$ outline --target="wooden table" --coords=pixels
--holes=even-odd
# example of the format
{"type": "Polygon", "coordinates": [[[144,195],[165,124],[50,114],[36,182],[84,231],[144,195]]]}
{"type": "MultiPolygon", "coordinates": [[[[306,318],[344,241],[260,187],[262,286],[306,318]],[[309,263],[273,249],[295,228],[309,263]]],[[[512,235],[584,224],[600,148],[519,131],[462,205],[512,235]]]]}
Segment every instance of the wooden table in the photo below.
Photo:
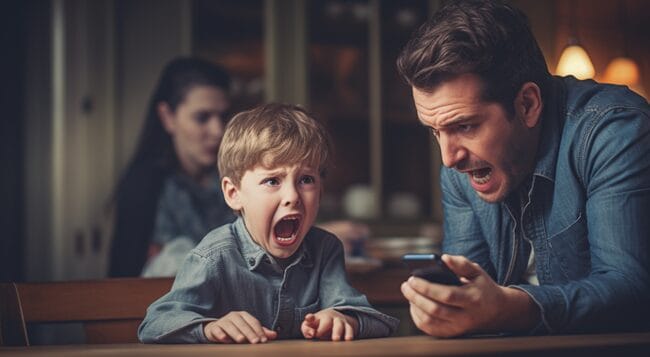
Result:
{"type": "Polygon", "coordinates": [[[527,356],[547,356],[590,355],[650,356],[650,333],[629,333],[623,334],[542,336],[536,337],[437,339],[426,336],[416,336],[361,340],[349,342],[329,342],[298,340],[274,341],[266,344],[250,345],[153,345],[131,344],[16,347],[0,347],[0,356],[64,356],[68,357],[81,356],[153,356],[157,357],[172,356],[227,356],[234,355],[238,357],[257,356],[271,357],[276,356],[403,356],[444,356],[521,354],[527,356]]]}

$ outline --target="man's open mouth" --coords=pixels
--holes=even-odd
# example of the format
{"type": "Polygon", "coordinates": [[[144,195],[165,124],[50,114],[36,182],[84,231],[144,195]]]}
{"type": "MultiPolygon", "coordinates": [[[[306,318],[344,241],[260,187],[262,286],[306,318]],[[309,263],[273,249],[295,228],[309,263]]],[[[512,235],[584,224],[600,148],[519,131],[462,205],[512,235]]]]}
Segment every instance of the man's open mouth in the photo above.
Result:
{"type": "Polygon", "coordinates": [[[488,183],[491,177],[492,169],[488,167],[487,167],[479,169],[475,170],[474,170],[469,173],[473,181],[478,184],[483,184],[488,183]]]}

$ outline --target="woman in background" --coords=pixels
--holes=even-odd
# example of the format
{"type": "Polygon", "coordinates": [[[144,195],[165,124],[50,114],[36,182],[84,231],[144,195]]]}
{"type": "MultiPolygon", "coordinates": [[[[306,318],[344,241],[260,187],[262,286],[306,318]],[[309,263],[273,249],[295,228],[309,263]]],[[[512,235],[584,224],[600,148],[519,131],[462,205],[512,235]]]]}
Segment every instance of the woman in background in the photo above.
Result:
{"type": "MultiPolygon", "coordinates": [[[[113,243],[111,250],[109,277],[140,276],[147,261],[152,261],[145,269],[144,276],[173,276],[186,253],[211,230],[234,220],[235,216],[224,201],[217,169],[217,153],[228,115],[230,78],[225,70],[209,62],[194,58],[176,58],[166,65],[148,105],[147,115],[136,150],[116,189],[116,212],[113,243]]],[[[368,236],[368,228],[364,225],[347,221],[336,221],[322,224],[322,228],[329,230],[344,241],[368,236]]]]}

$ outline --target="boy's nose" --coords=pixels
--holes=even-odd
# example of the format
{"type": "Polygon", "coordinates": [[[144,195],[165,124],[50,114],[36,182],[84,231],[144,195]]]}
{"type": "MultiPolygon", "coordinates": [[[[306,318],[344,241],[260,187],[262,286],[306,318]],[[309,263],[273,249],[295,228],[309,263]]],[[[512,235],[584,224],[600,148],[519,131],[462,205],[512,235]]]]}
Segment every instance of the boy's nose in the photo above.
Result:
{"type": "Polygon", "coordinates": [[[300,196],[295,186],[293,185],[287,185],[284,191],[282,204],[287,207],[296,206],[300,203],[300,196]]]}

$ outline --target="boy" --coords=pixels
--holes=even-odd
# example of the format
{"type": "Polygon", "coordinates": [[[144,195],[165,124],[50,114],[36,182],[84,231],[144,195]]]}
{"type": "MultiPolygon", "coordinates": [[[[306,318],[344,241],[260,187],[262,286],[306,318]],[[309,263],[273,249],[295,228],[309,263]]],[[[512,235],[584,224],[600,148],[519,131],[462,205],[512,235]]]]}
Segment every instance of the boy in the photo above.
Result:
{"type": "Polygon", "coordinates": [[[177,275],[171,291],[152,304],[138,332],[140,340],[147,343],[258,343],[279,338],[313,338],[348,341],[357,338],[390,336],[398,324],[398,320],[374,310],[365,297],[347,283],[344,267],[342,244],[334,235],[312,226],[317,215],[324,171],[331,150],[326,130],[302,109],[291,105],[269,104],[236,115],[228,124],[219,151],[218,163],[226,203],[241,216],[235,222],[211,231],[188,256],[177,275]]]}

